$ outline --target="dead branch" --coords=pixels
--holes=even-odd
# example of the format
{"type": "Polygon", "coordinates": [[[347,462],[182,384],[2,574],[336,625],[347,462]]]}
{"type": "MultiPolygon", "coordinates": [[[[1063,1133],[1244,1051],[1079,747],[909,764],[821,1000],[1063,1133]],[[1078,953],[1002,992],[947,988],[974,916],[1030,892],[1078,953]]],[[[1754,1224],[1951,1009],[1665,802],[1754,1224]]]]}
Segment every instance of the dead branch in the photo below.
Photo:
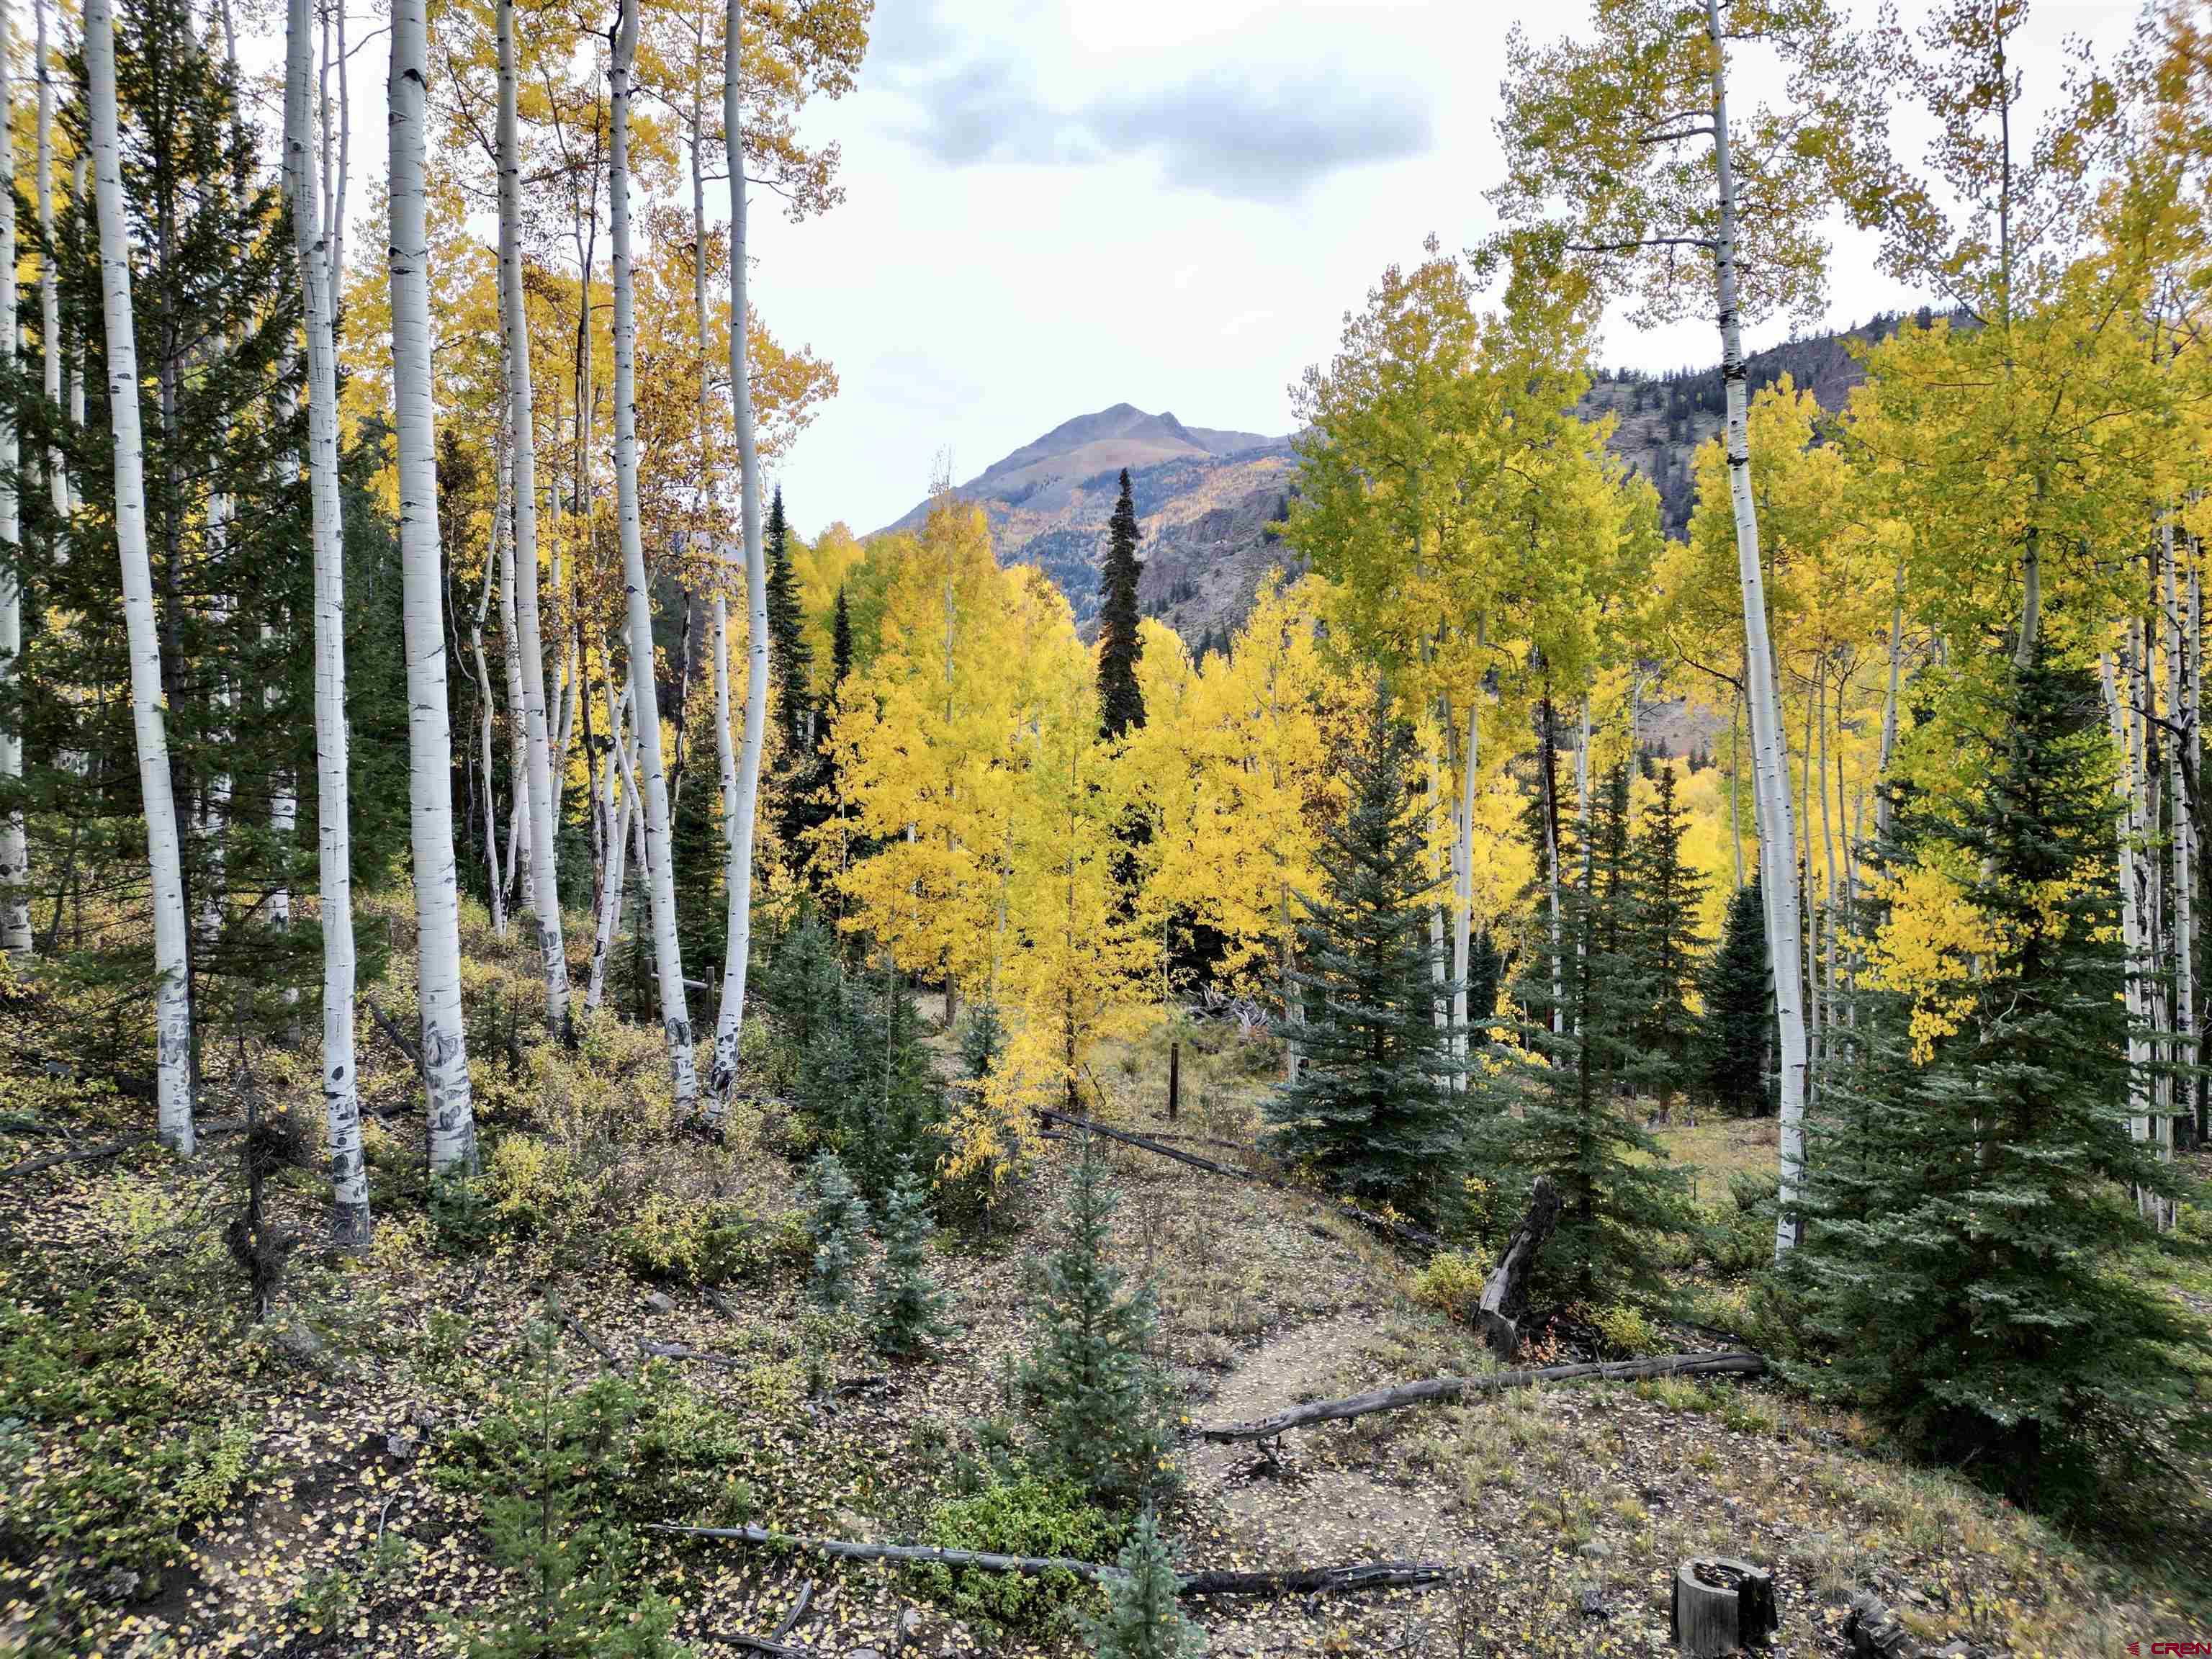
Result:
{"type": "Polygon", "coordinates": [[[1503,1371],[1470,1377],[1445,1376],[1407,1382],[1346,1398],[1313,1402],[1266,1418],[1248,1422],[1193,1428],[1190,1437],[1210,1443],[1272,1439],[1290,1430],[1459,1398],[1465,1395],[1494,1392],[1542,1382],[1581,1380],[1638,1380],[1672,1376],[1760,1375],[1767,1369],[1765,1357],[1750,1352],[1675,1354],[1618,1362],[1589,1363],[1503,1371]]]}

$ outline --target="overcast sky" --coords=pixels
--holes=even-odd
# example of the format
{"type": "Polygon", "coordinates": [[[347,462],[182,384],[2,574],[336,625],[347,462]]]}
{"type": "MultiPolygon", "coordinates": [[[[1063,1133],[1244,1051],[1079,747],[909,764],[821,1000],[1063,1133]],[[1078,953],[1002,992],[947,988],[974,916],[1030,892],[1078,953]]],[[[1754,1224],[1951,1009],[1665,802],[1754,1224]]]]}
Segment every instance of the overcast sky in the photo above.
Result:
{"type": "MultiPolygon", "coordinates": [[[[756,197],[754,304],[780,339],[810,344],[836,364],[842,388],[780,467],[794,525],[808,534],[836,518],[865,532],[895,518],[923,495],[940,448],[963,478],[1068,417],[1123,401],[1203,425],[1279,433],[1291,425],[1288,383],[1333,349],[1345,309],[1358,306],[1385,264],[1415,259],[1428,232],[1461,248],[1492,226],[1483,193],[1498,173],[1492,125],[1505,30],[1516,18],[1540,36],[1580,23],[1576,0],[881,0],[856,93],[808,112],[809,136],[842,144],[846,203],[825,217],[793,227],[756,197]]],[[[2064,36],[2082,33],[2108,50],[2128,36],[2132,5],[2044,3],[2032,19],[2024,68],[2047,79],[2064,36]]],[[[1608,328],[1606,359],[1656,369],[1717,358],[1712,330],[1700,324],[1641,337],[1624,324],[1608,328]]],[[[1850,321],[1900,301],[1847,239],[1831,283],[1833,319],[1850,321]]]]}

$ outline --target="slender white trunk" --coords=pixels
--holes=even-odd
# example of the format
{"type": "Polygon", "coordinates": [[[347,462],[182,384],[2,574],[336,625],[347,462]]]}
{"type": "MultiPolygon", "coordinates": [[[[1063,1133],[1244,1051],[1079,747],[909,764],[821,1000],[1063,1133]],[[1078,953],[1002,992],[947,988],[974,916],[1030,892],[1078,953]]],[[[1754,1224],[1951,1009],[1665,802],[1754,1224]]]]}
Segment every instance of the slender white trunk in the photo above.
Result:
{"type": "Polygon", "coordinates": [[[1452,949],[1452,1052],[1460,1066],[1453,1074],[1453,1089],[1464,1090],[1467,1081],[1464,1067],[1468,1056],[1468,978],[1471,968],[1473,823],[1478,769],[1480,694],[1478,690],[1469,700],[1455,825],[1454,898],[1452,949]]]}
{"type": "Polygon", "coordinates": [[[741,100],[741,3],[730,0],[726,11],[724,117],[731,198],[730,347],[733,416],[740,465],[742,531],[746,568],[748,633],[748,673],[744,738],[728,830],[727,940],[720,1007],[718,1012],[711,1092],[716,1112],[734,1084],[750,950],[752,854],[769,664],[764,564],[760,527],[760,485],[749,366],[747,284],[747,203],[741,100]]]}
{"type": "Polygon", "coordinates": [[[520,242],[520,155],[513,0],[498,0],[499,103],[498,116],[501,291],[513,437],[513,504],[516,609],[527,756],[526,776],[531,828],[531,912],[535,917],[545,978],[548,1019],[556,1032],[567,1028],[570,994],[555,857],[556,823],[547,735],[548,722],[539,616],[536,514],[536,478],[528,334],[520,242]]]}
{"type": "Polygon", "coordinates": [[[628,751],[623,726],[630,694],[625,687],[618,699],[611,679],[606,687],[611,752],[618,758],[607,766],[601,807],[604,821],[605,869],[585,1006],[587,1012],[601,1006],[607,960],[619,924],[623,878],[623,845],[634,794],[626,792],[617,797],[617,779],[626,768],[628,751]]]}
{"type": "MultiPolygon", "coordinates": [[[[524,714],[523,656],[520,643],[515,592],[518,583],[514,540],[511,533],[504,539],[500,552],[500,598],[505,689],[509,725],[510,810],[507,861],[503,870],[494,872],[507,893],[514,893],[519,873],[527,908],[532,893],[528,880],[531,825],[527,784],[528,738],[524,714]]],[[[507,475],[502,471],[502,495],[507,475]]]]}
{"type": "Polygon", "coordinates": [[[2142,990],[2142,930],[2136,872],[2136,795],[2127,642],[2123,639],[2116,669],[2113,652],[2100,657],[2100,680],[2119,767],[2115,778],[2117,858],[2119,878],[2122,930],[2125,963],[2124,996],[2129,1019],[2130,1134],[2139,1141],[2148,1137],[2148,1112],[2142,1093],[2149,1059],[2142,1035],[2146,1024],[2142,990]]]}
{"type": "Polygon", "coordinates": [[[313,619],[320,912],[323,946],[323,1088],[333,1196],[332,1243],[341,1249],[362,1249],[371,1237],[371,1212],[361,1129],[353,1042],[356,958],[349,880],[349,736],[345,712],[344,592],[335,361],[328,262],[317,214],[318,190],[311,177],[307,91],[309,0],[289,0],[285,118],[285,173],[303,292],[307,372],[308,451],[314,592],[313,619]]]}
{"type": "MultiPolygon", "coordinates": [[[[1888,641],[1887,675],[1876,777],[1881,785],[1887,782],[1896,749],[1902,650],[1902,627],[1905,573],[1902,554],[1896,562],[1893,590],[1893,606],[1888,641]]],[[[1877,793],[1875,806],[1876,839],[1886,842],[1892,814],[1886,787],[1877,793]]]]}
{"type": "MultiPolygon", "coordinates": [[[[178,827],[167,743],[160,642],[148,553],[137,365],[132,307],[129,232],[120,179],[114,44],[109,0],[88,0],[85,7],[83,53],[87,72],[113,450],[115,523],[131,661],[131,690],[148,839],[153,907],[156,997],[158,1127],[162,1143],[182,1155],[195,1151],[188,940],[178,827]]],[[[12,250],[0,263],[0,315],[14,319],[12,250]]]]}
{"type": "MultiPolygon", "coordinates": [[[[36,204],[44,249],[52,246],[52,94],[47,33],[47,0],[34,0],[37,90],[36,204]]],[[[53,258],[43,252],[40,259],[40,326],[44,395],[58,413],[62,407],[62,362],[58,278],[53,258]]],[[[64,517],[69,511],[70,494],[60,449],[50,447],[46,460],[48,486],[55,514],[64,517]]]]}
{"type": "Polygon", "coordinates": [[[419,943],[418,988],[422,1033],[421,1054],[428,1100],[430,1164],[434,1175],[474,1169],[477,1140],[462,1017],[457,881],[449,775],[451,744],[436,494],[429,324],[428,241],[425,171],[428,57],[424,0],[393,0],[388,89],[391,147],[389,276],[410,727],[411,851],[419,943]]]}
{"type": "MultiPolygon", "coordinates": [[[[505,938],[507,921],[501,884],[501,870],[494,769],[493,728],[495,708],[483,641],[483,627],[495,589],[500,588],[502,562],[511,580],[505,473],[501,471],[493,521],[493,547],[487,552],[478,602],[471,623],[471,641],[477,689],[479,763],[483,782],[482,800],[490,920],[495,936],[505,938]]],[[[511,605],[502,604],[511,616],[511,605]]]]}
{"type": "MultiPolygon", "coordinates": [[[[1448,1031],[1451,1024],[1445,908],[1440,902],[1431,906],[1429,912],[1429,941],[1432,983],[1436,988],[1432,1001],[1432,1018],[1437,1029],[1448,1031]]],[[[1444,794],[1446,775],[1431,738],[1425,757],[1431,844],[1430,872],[1434,890],[1442,892],[1445,873],[1432,847],[1438,805],[1444,794]]]]}
{"type": "Polygon", "coordinates": [[[1726,406],[1726,445],[1745,624],[1762,872],[1780,1048],[1779,1155],[1776,1257],[1778,1263],[1801,1237],[1797,1200],[1804,1179],[1804,1120],[1808,1073],[1793,813],[1787,764],[1787,745],[1776,693],[1748,449],[1746,385],[1735,269],[1736,200],[1727,112],[1724,35],[1718,0],[1705,0],[1711,55],[1718,221],[1715,258],[1726,406]]]}
{"type": "Polygon", "coordinates": [[[668,1048],[675,1106],[688,1113],[696,1102],[697,1082],[678,939],[667,793],[659,715],[650,594],[641,544],[635,410],[635,325],[634,313],[629,152],[631,76],[638,30],[636,0],[623,0],[612,64],[610,134],[610,197],[614,297],[615,457],[618,524],[626,588],[630,669],[646,820],[647,863],[661,1012],[668,1048]]]}
{"type": "MultiPolygon", "coordinates": [[[[13,418],[0,421],[0,691],[14,683],[21,645],[21,603],[19,575],[20,529],[15,480],[17,436],[13,418]]],[[[16,355],[15,264],[15,218],[13,185],[13,95],[8,53],[10,45],[4,0],[0,0],[0,349],[11,373],[16,355]]],[[[32,945],[29,920],[27,840],[23,814],[12,811],[0,823],[0,949],[18,957],[28,954],[32,945]]],[[[23,748],[20,722],[0,727],[0,778],[13,783],[22,775],[23,748]]],[[[40,35],[43,40],[43,9],[40,10],[40,35]]]]}

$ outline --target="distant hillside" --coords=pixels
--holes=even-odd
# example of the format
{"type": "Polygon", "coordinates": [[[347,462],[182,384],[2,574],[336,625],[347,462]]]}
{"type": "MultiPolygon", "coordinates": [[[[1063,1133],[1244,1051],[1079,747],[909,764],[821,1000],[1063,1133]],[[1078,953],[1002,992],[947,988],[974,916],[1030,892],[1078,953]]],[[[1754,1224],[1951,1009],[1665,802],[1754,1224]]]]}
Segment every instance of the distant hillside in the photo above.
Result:
{"type": "MultiPolygon", "coordinates": [[[[1270,567],[1293,562],[1279,537],[1297,485],[1292,438],[1187,426],[1171,414],[1149,414],[1126,403],[1069,421],[1004,457],[956,489],[987,510],[1000,562],[1036,565],[1062,588],[1087,633],[1097,610],[1097,569],[1121,467],[1130,469],[1146,564],[1139,594],[1146,613],[1163,618],[1194,647],[1233,630],[1249,609],[1253,588],[1270,567]]],[[[1619,370],[1602,371],[1580,405],[1585,418],[1614,417],[1612,447],[1658,488],[1667,534],[1685,536],[1693,498],[1694,449],[1720,429],[1724,410],[1722,380],[1716,368],[1656,375],[1619,370]]],[[[1747,381],[1753,393],[1788,375],[1833,411],[1863,376],[1850,343],[1880,340],[1896,330],[1899,319],[1884,316],[1856,329],[1785,343],[1752,357],[1747,381]]],[[[914,530],[926,516],[925,501],[885,530],[914,530]]]]}

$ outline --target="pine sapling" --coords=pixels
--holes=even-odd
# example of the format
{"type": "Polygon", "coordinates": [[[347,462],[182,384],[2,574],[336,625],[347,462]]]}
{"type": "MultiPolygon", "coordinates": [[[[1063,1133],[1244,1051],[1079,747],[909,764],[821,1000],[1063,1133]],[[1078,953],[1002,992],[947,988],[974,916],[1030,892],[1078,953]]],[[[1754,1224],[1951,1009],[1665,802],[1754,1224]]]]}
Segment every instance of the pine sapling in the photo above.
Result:
{"type": "Polygon", "coordinates": [[[872,1285],[870,1312],[872,1340],[879,1352],[902,1358],[918,1352],[932,1340],[950,1334],[952,1328],[943,1316],[948,1297],[929,1273],[928,1252],[933,1229],[924,1187],[909,1167],[902,1170],[885,1206],[881,1229],[884,1254],[872,1285]]]}
{"type": "Polygon", "coordinates": [[[1160,1534],[1152,1507],[1146,1505],[1116,1559],[1120,1573],[1106,1582],[1107,1607],[1103,1615],[1087,1622],[1086,1634],[1097,1659],[1200,1659],[1206,1646],[1203,1631],[1183,1613],[1177,1601],[1178,1581],[1170,1542],[1160,1534]]]}
{"type": "Polygon", "coordinates": [[[868,1216],[866,1205],[854,1189],[842,1164],[833,1152],[818,1156],[810,1171],[808,1228],[813,1251],[809,1293],[817,1305],[830,1311],[843,1310],[853,1300],[857,1266],[865,1249],[868,1216]]]}

